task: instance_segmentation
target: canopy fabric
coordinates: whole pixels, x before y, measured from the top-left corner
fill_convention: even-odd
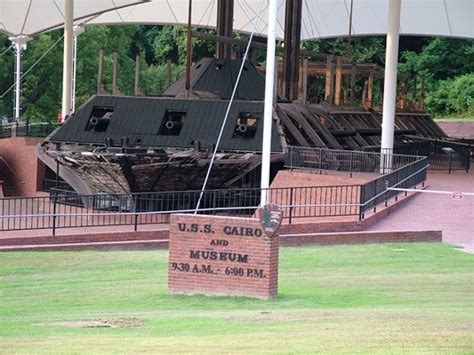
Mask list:
[[[30,37],[42,32],[63,26],[64,22],[64,16],[65,0],[0,0],[0,31],[10,36],[17,36],[22,35]],[[80,19],[102,13],[109,10],[139,3],[144,0],[74,0],[74,19]]]
[[[400,35],[419,35],[474,38],[474,0],[402,0]],[[302,21],[302,40],[343,36],[347,36],[349,28],[349,17],[351,0],[303,0]],[[157,24],[187,24],[188,10],[188,0],[154,0],[150,2],[105,13],[87,22],[91,24],[130,24],[134,23]],[[352,35],[356,36],[373,35],[385,35],[387,28],[388,0],[353,0],[353,16]],[[234,19],[234,30],[238,32],[251,32],[259,9],[263,9],[258,20],[256,33],[262,36],[266,35],[268,0],[235,0]],[[195,26],[202,27],[215,27],[216,22],[217,0],[192,0],[192,21]],[[284,31],[284,19],[285,11],[284,0],[279,0],[278,9],[277,36],[283,39]]]

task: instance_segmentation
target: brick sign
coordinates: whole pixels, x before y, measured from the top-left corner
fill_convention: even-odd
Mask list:
[[[264,231],[260,220],[251,218],[240,218],[197,215],[176,214],[171,216],[170,226],[168,289],[172,293],[219,295],[235,295],[255,297],[265,299],[273,297],[277,294],[278,279],[278,259],[279,239],[275,233],[270,238]]]

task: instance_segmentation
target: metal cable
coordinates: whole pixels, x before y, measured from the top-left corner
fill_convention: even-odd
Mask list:
[[[13,46],[14,45],[10,45],[5,51],[0,54],[0,57],[3,57]]]
[[[239,83],[240,79],[248,54],[253,37],[257,27],[258,20],[260,17],[260,13],[262,9],[262,6],[265,1],[261,0],[260,3],[257,15],[255,18],[254,26],[251,33],[242,61],[239,71],[226,112],[224,118],[219,134],[213,153],[206,175],[194,213],[197,214],[204,192],[205,191],[210,174],[217,152],[223,133],[230,111]]]
[[[30,66],[30,68],[21,75],[20,80],[21,80],[44,58],[59,42],[63,39],[64,35],[64,33],[51,47],[46,50],[32,66]],[[4,97],[6,95],[15,87],[15,83],[14,82],[0,97],[0,99]]]

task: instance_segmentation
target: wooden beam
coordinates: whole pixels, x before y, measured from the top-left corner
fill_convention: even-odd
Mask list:
[[[368,80],[367,78],[364,82],[364,84],[362,92],[361,102],[363,107],[365,106],[367,94]]]
[[[350,90],[350,104],[352,107],[355,103],[355,94],[356,76],[356,65],[353,64],[351,70]]]
[[[284,43],[284,66],[283,70],[284,88],[284,95],[290,100],[295,100],[298,96],[298,91],[300,55],[300,46],[302,14],[302,0],[286,0],[285,16]]]
[[[233,22],[234,4],[234,0],[218,0],[217,7],[217,35],[228,38],[233,36]],[[224,42],[219,42],[216,47],[216,57],[219,59],[230,59],[232,55],[232,44]]]
[[[104,55],[104,49],[101,48],[99,51],[98,69],[97,84],[97,95],[99,95],[103,94],[104,89],[103,86],[103,75]]]
[[[140,84],[140,57],[137,53],[135,60],[135,74],[134,91],[134,95],[137,96],[141,95]]]
[[[336,70],[335,91],[335,97],[334,102],[337,107],[341,104],[341,96],[342,76],[342,60],[339,56],[337,59]]]
[[[417,77],[416,72],[413,76],[413,86],[412,107],[415,108],[416,108],[417,98]]]
[[[422,78],[421,83],[421,96],[419,105],[419,109],[423,111],[425,107],[425,78]]]
[[[187,30],[186,53],[186,65],[185,84],[185,88],[187,93],[187,97],[189,97],[190,91],[190,74],[192,59],[192,25],[191,27],[192,19],[192,0],[188,0],[188,19]]]
[[[301,66],[300,77],[300,88],[298,98],[298,100],[305,104],[306,104],[307,100],[307,95],[308,75],[308,61],[309,60],[305,59],[303,61],[303,65]]]
[[[299,124],[300,128],[304,131],[313,144],[318,147],[326,147],[326,145],[322,139],[319,136],[314,129],[307,120],[305,116],[292,104],[288,104],[286,110],[288,116],[295,120]]]
[[[119,94],[118,83],[117,84],[118,78],[118,54],[119,53],[115,52],[113,54],[113,62],[112,89],[112,93],[113,95],[117,95]]]
[[[408,85],[406,77],[404,77],[401,82],[401,90],[400,103],[400,107],[401,109],[405,109],[407,107],[408,91]]]
[[[368,77],[367,84],[367,99],[365,105],[367,107],[372,107],[373,101],[373,92],[374,76],[372,71],[371,71]]]
[[[325,84],[325,101],[329,102],[331,105],[333,100],[332,94],[333,90],[332,91],[333,81],[333,56],[328,56],[326,65],[325,78],[326,79]]]
[[[310,146],[310,145],[306,140],[298,129],[292,122],[285,111],[280,108],[281,105],[278,105],[277,112],[282,122],[283,126],[287,128],[289,132],[298,143],[302,146]]]
[[[166,85],[167,89],[171,84],[172,76],[172,63],[170,59],[167,59],[166,70]]]

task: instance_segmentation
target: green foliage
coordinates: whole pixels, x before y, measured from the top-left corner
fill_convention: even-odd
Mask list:
[[[170,77],[168,77],[168,69],[166,64],[162,65],[154,65],[152,64],[141,71],[141,87],[142,91],[145,95],[154,96],[162,94],[170,84],[174,82],[184,74],[185,70],[184,66],[180,65],[172,64],[171,67]]]
[[[360,38],[352,38],[350,53],[351,60],[357,63],[370,62],[381,64],[384,62],[385,50],[385,39],[381,37],[362,37]],[[321,53],[333,54],[340,56],[349,56],[349,47],[347,38],[336,38],[334,39],[326,39],[310,41],[306,41],[302,43],[302,48],[308,50]]]
[[[434,38],[417,53],[413,51],[403,51],[398,71],[410,78],[416,75],[425,79],[426,83],[426,108],[433,115],[474,115],[473,101],[474,93],[474,41],[443,38]],[[413,82],[409,82],[409,91],[413,90]]]
[[[423,49],[418,58],[417,69],[422,72],[431,75],[434,80],[443,80],[449,78],[474,72],[474,40],[465,40],[442,38],[435,38]]]
[[[433,114],[438,115],[466,114],[470,116],[474,116],[474,73],[459,76],[454,78],[441,81],[435,90],[429,93],[426,99],[426,106],[428,111]]]
[[[119,55],[119,64],[118,87],[123,94],[134,95],[135,55],[141,54],[141,87],[144,94],[157,95],[163,92],[169,82],[174,82],[184,71],[186,52],[187,28],[180,26],[165,26],[129,25],[127,26],[95,26],[87,27],[86,31],[78,37],[78,49],[76,95],[76,106],[79,106],[96,93],[99,48],[103,48],[105,52],[105,60],[103,82],[106,90],[112,92],[112,54],[116,51]],[[451,79],[474,73],[474,41],[453,39],[401,38],[401,48],[408,49],[402,53],[399,68],[400,72],[410,77],[415,74],[426,79],[427,105],[430,112],[438,114],[451,114],[472,112],[472,92],[470,88],[471,79],[463,78],[458,81]],[[23,118],[31,120],[54,120],[60,110],[62,89],[62,40],[56,46],[23,80]],[[350,56],[356,63],[371,62],[384,65],[385,39],[381,37],[352,38]],[[62,36],[61,31],[53,31],[36,37],[30,42],[23,56],[23,71],[28,70],[52,44]],[[317,52],[349,56],[347,38],[338,38],[303,42],[302,48]],[[13,84],[14,53],[10,50],[0,57],[0,96]],[[193,62],[215,54],[216,43],[193,38]],[[12,117],[13,97],[13,89],[0,100],[0,116]],[[323,96],[324,82],[319,80],[310,80],[311,85],[308,89],[317,102]],[[0,54],[10,46],[7,36],[0,34]],[[254,56],[259,64],[265,63],[266,50],[257,50]],[[379,104],[381,89],[378,79],[374,87],[374,103]],[[171,81],[167,72],[167,60],[172,62]],[[237,38],[248,40],[249,34],[235,34]],[[195,29],[194,31],[215,32],[207,29]],[[362,90],[363,83],[357,83],[358,91]],[[261,37],[254,40],[262,41]]]
[[[11,117],[13,95],[13,91],[3,97],[1,97],[13,83],[13,71],[11,70],[14,66],[14,54],[12,49],[8,49],[11,44],[7,37],[0,34],[0,100],[0,118],[4,116]]]

